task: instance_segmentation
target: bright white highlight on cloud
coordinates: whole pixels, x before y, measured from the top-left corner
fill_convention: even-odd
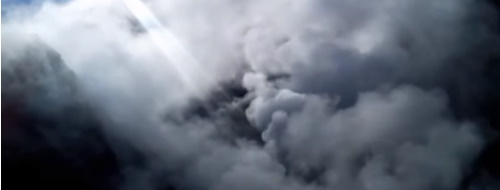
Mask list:
[[[207,81],[211,82],[213,79],[203,72],[201,65],[183,44],[180,39],[171,32],[168,28],[164,27],[147,6],[139,0],[122,0],[125,4],[146,30],[148,34],[152,37],[153,41],[169,60],[173,68],[186,86],[194,95],[199,94],[198,89],[192,81],[199,80]],[[188,68],[191,72],[186,71]]]

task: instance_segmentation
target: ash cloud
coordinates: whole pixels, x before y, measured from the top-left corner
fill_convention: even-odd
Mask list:
[[[9,10],[2,26],[2,98],[8,102],[19,99],[27,102],[6,107],[2,106],[2,119],[10,121],[14,115],[4,115],[5,110],[26,109],[27,113],[15,115],[22,118],[43,118],[30,124],[11,122],[9,128],[19,128],[24,135],[32,131],[42,131],[46,135],[34,142],[20,142],[14,134],[3,141],[21,152],[37,142],[47,143],[37,154],[16,154],[5,163],[18,173],[13,181],[32,181],[38,177],[23,179],[24,174],[31,175],[34,170],[16,165],[16,158],[26,158],[26,162],[38,167],[48,161],[29,161],[38,155],[54,162],[65,155],[78,158],[87,155],[106,155],[65,160],[63,166],[100,160],[111,166],[105,171],[88,171],[58,170],[56,177],[69,173],[76,173],[71,179],[83,179],[81,189],[270,189],[411,190],[497,188],[499,171],[494,162],[498,148],[496,134],[498,130],[498,80],[499,42],[497,9],[486,2],[463,0],[437,1],[427,0],[381,1],[359,0],[352,1],[328,0],[295,1],[287,0],[237,2],[222,0],[201,1],[197,0],[144,1],[163,24],[177,36],[203,67],[203,72],[186,67],[176,71],[148,34],[120,0],[96,1],[76,0],[60,4],[51,2],[42,3],[35,11],[26,7]],[[180,78],[179,74],[211,76],[212,81],[192,79],[189,85],[197,88],[195,95]],[[46,188],[68,188],[79,183],[58,184],[50,179],[39,179]],[[68,104],[87,111],[75,112],[65,109]],[[2,128],[4,138],[12,133]],[[71,132],[66,131],[79,131],[76,139]],[[38,172],[50,173],[46,167]],[[20,91],[27,95],[15,97]],[[16,71],[25,69],[29,74]],[[65,85],[72,86],[69,93]],[[30,129],[20,129],[24,124]],[[100,175],[99,179],[89,176]]]

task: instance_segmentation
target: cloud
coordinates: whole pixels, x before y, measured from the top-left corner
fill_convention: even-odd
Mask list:
[[[336,110],[329,106],[329,101],[319,97],[303,96],[307,99],[300,109],[276,106],[272,120],[266,120],[268,128],[263,132],[279,133],[265,140],[269,142],[274,142],[279,155],[284,161],[286,168],[294,175],[305,177],[312,174],[319,183],[332,188],[347,189],[455,189],[460,179],[460,174],[469,169],[467,165],[480,149],[482,141],[476,130],[477,126],[467,122],[460,122],[450,119],[443,94],[438,92],[426,92],[414,87],[403,87],[387,92],[373,92],[361,94],[358,102],[352,107],[342,110]],[[267,105],[278,104],[282,102],[280,96],[276,95]],[[268,112],[264,105],[255,110]],[[293,97],[288,100],[293,101]]]
[[[131,164],[119,172],[125,173],[120,187],[127,189],[154,189],[163,185],[178,189],[315,189],[365,190],[398,189],[454,189],[459,187],[486,140],[481,132],[488,117],[475,118],[482,108],[480,97],[495,97],[492,90],[497,81],[480,74],[487,67],[486,60],[493,55],[499,38],[487,28],[479,12],[485,7],[468,0],[443,1],[417,0],[293,1],[286,0],[239,2],[224,0],[202,0],[144,1],[166,30],[174,35],[185,49],[201,65],[201,69],[183,65],[181,58],[172,58],[175,54],[162,52],[162,47],[171,47],[168,40],[154,37],[149,29],[137,20],[123,2],[116,0],[76,0],[63,3],[45,2],[36,10],[22,8],[9,10],[9,15],[2,25],[2,45],[12,47],[1,52],[7,57],[38,56],[23,54],[26,43],[37,38],[58,53],[77,78],[82,95],[98,109],[104,133],[111,139],[119,139],[132,145],[145,159],[146,164]],[[17,64],[2,57],[2,73],[7,64]],[[231,92],[232,85],[236,86],[238,92]],[[181,76],[190,76],[188,82]],[[123,153],[123,157],[134,157]]]

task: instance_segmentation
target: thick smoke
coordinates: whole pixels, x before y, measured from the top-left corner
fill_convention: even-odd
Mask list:
[[[256,1],[200,0],[144,1],[165,27],[173,32],[199,62],[203,71],[189,67],[174,68],[172,60],[161,51],[147,29],[130,12],[121,0],[76,0],[62,3],[44,2],[38,8],[28,5],[9,9],[5,14],[2,26],[2,98],[6,101],[30,100],[25,103],[13,103],[11,107],[2,107],[3,112],[21,108],[29,111],[16,116],[49,118],[50,122],[40,127],[36,123],[28,125],[44,134],[38,142],[50,141],[46,148],[36,153],[42,156],[50,150],[68,156],[101,155],[67,160],[87,164],[95,159],[106,160],[107,171],[81,171],[86,189],[201,189],[220,190],[243,189],[266,189],[413,190],[498,188],[498,172],[487,167],[496,154],[481,153],[497,150],[496,137],[491,132],[499,129],[496,114],[498,110],[498,50],[500,40],[494,24],[498,22],[495,9],[485,2],[466,0],[362,0]],[[43,162],[29,163],[30,154],[16,153],[29,147],[30,141],[23,142],[23,146],[18,146],[6,164],[15,163],[16,155],[26,157],[28,163],[40,166]],[[23,172],[29,174],[34,171],[11,164],[20,181]],[[210,77],[210,81],[196,78],[186,82],[180,75]],[[68,141],[88,148],[81,151],[69,151],[73,147]],[[85,110],[68,117],[71,110],[66,106]],[[69,188],[51,183],[42,183],[47,187]],[[15,140],[3,140],[4,144],[21,144]],[[14,116],[1,114],[4,122]],[[74,134],[66,131],[75,131],[77,138],[65,138]],[[25,125],[11,121],[8,126]],[[4,127],[3,139],[10,134]],[[43,73],[30,75],[22,72]]]

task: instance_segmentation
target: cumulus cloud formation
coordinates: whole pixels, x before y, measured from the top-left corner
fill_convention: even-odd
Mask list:
[[[310,175],[317,175],[315,180],[330,187],[345,189],[425,189],[431,188],[454,189],[459,179],[458,174],[464,171],[464,163],[468,163],[481,144],[481,140],[474,131],[475,126],[469,123],[462,123],[451,120],[446,117],[446,109],[442,94],[422,91],[413,87],[403,87],[385,93],[375,92],[362,94],[357,104],[350,108],[336,111],[327,106],[329,101],[316,97],[311,97],[304,101],[298,110],[279,106],[256,108],[262,110],[275,109],[272,118],[267,123],[268,127],[263,134],[273,134],[264,139],[277,150],[279,155],[287,164],[289,171],[303,177]],[[284,97],[279,93],[271,101],[283,103],[282,99],[294,100],[293,96]],[[270,103],[264,105],[274,105]]]
[[[75,178],[85,178],[83,189],[267,189],[412,190],[497,188],[497,175],[482,159],[497,138],[491,132],[499,129],[495,116],[498,110],[498,68],[500,39],[493,23],[498,22],[495,9],[486,2],[463,0],[436,1],[432,0],[316,0],[300,1],[288,0],[258,1],[200,0],[128,0],[75,0],[59,3],[48,1],[37,4],[9,8],[2,21],[2,98],[6,101],[31,100],[27,103],[2,106],[10,115],[1,114],[3,120],[9,119],[9,128],[24,125],[11,118],[50,118],[51,122],[41,127],[34,122],[29,129],[43,133],[40,142],[51,141],[35,155],[51,154],[78,157],[82,155],[109,155],[104,157],[77,159],[79,163],[89,163],[96,159],[107,160],[107,172],[82,170]],[[15,163],[16,156],[28,159],[35,156],[16,152],[30,146],[27,141],[25,146],[9,149],[9,163]],[[91,143],[84,151],[67,152],[73,145],[62,149],[52,148],[69,141],[83,145]],[[65,107],[86,107],[84,112],[75,112],[76,116],[66,116],[72,110]],[[60,185],[44,181],[43,186],[67,188],[74,184]],[[86,128],[93,132],[79,132],[75,138],[65,131],[81,131]],[[30,173],[34,170],[13,167],[12,171]],[[86,140],[86,134],[98,135],[95,139]],[[61,114],[46,115],[49,109]],[[14,145],[20,141],[10,140],[4,142]],[[98,180],[90,177],[102,172]],[[20,91],[29,96],[16,96]],[[64,86],[72,86],[70,94]],[[29,111],[17,113],[18,108]],[[141,5],[137,10],[131,5]]]

